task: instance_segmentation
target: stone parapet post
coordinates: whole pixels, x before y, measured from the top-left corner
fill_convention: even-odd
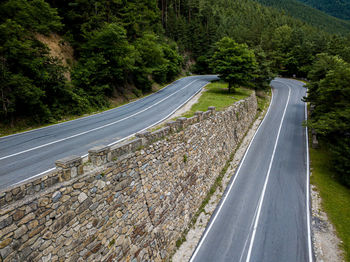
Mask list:
[[[135,134],[136,137],[142,139],[142,145],[144,146],[148,144],[149,140],[150,132],[148,131],[142,131],[140,132]]]
[[[178,128],[179,130],[178,125],[179,123],[175,121],[171,121],[167,122],[167,126],[171,129],[170,130],[172,133],[177,132]]]
[[[59,172],[59,180],[62,181],[66,181],[72,178],[74,178],[82,174],[83,174],[83,165],[82,158],[79,156],[74,155],[72,156],[66,157],[55,162],[57,168]]]
[[[89,161],[95,166],[100,166],[107,163],[107,162],[111,161],[110,152],[110,147],[108,146],[100,145],[102,146],[98,146],[91,148],[93,149],[88,150],[89,157]]]
[[[214,115],[216,111],[216,107],[214,106],[210,106],[209,108],[208,106],[208,111],[212,112],[211,113],[211,115]]]
[[[196,111],[195,114],[198,118],[198,121],[201,121],[203,118],[203,111]]]
[[[180,129],[184,129],[187,125],[187,118],[185,117],[181,117],[179,118],[178,118],[176,122],[178,123]]]

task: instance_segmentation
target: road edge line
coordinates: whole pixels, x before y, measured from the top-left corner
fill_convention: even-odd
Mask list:
[[[219,208],[215,214],[214,218],[211,221],[209,226],[205,231],[203,236],[202,236],[200,241],[191,257],[189,262],[193,262],[206,237],[207,236],[219,213],[220,213],[221,209],[225,202],[239,174],[239,172],[243,163],[256,136],[264,122],[270,111],[270,109],[274,99],[274,95],[273,88],[271,88],[272,92],[272,96],[269,107],[264,117],[250,142],[246,151],[235,174],[234,178],[229,186],[229,188],[220,204]]]
[[[109,126],[111,126],[128,119],[140,114],[157,105],[183,90],[198,80],[196,79],[185,86],[181,88],[175,92],[169,95],[157,102],[148,107],[121,119],[89,130],[60,139],[38,146],[31,148],[12,154],[6,156],[0,157],[0,161],[6,159],[29,152],[48,146],[55,144],[80,136],[99,130]]]
[[[282,117],[279,128],[274,147],[271,159],[269,164],[269,168],[267,174],[262,192],[259,202],[258,207],[258,212],[256,217],[255,220],[253,231],[250,243],[247,255],[246,262],[249,262],[250,260],[253,244],[254,244],[255,236],[259,220],[262,206],[264,199],[265,194],[272,166],[275,154],[279,139],[285,116],[289,103],[291,90],[289,86],[289,85],[286,84],[289,90],[287,102]]]
[[[136,133],[141,132],[150,128],[164,121],[170,117],[172,115],[179,109],[182,107],[190,100],[201,91],[202,91],[204,87],[208,85],[213,82],[209,81],[211,82],[209,82],[203,86],[197,91],[189,98],[182,104],[180,105],[175,109],[168,115],[162,119],[155,123],[130,135],[107,145],[107,146],[111,146],[118,143],[130,138],[131,137],[135,135]],[[16,186],[23,183],[24,182],[28,181],[37,177],[43,175],[56,169],[56,167],[54,167],[40,173],[32,176],[14,184],[12,184],[6,187],[11,187]],[[88,154],[85,154],[80,157],[84,158],[88,156]]]
[[[140,101],[157,93],[165,89],[181,79],[199,76],[215,76],[213,75],[195,75],[193,76],[185,76],[178,79],[172,82],[160,89],[155,92],[135,100],[122,105],[118,106],[114,108],[108,109],[104,111],[93,114],[86,116],[78,117],[78,118],[62,122],[55,124],[42,127],[40,127],[25,131],[0,137],[0,140],[18,135],[19,135],[31,132],[38,130],[45,129],[53,126],[57,126],[70,122],[76,121],[78,120],[87,118],[102,114],[113,110],[121,108],[136,102]]]
[[[311,220],[310,211],[310,170],[309,151],[309,143],[308,132],[308,128],[309,127],[305,126],[306,136],[306,170],[307,168],[306,175],[306,198],[307,218],[307,222],[308,226],[307,227],[308,237],[308,241],[309,253],[308,251],[309,258],[309,262],[313,262],[313,253],[311,237],[311,227],[310,218]],[[307,102],[305,102],[305,121],[309,120],[308,119],[307,112],[308,112],[307,107]]]

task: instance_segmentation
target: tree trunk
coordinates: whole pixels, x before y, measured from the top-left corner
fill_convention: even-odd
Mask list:
[[[229,82],[228,86],[228,90],[230,94],[231,93],[232,83],[233,82]]]

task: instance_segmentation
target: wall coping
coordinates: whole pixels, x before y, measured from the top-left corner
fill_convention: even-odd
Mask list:
[[[15,185],[0,190],[0,216],[3,210],[18,201],[23,202],[27,202],[33,199],[41,192],[55,190],[55,189],[66,185],[73,181],[88,175],[94,174],[100,170],[107,164],[112,163],[117,163],[139,150],[156,142],[163,139],[168,135],[182,131],[189,126],[206,120],[214,116],[215,114],[229,111],[250,99],[256,99],[254,90],[250,96],[242,100],[236,102],[223,111],[218,112],[215,107],[210,106],[206,112],[197,111],[194,116],[189,118],[181,117],[174,121],[167,121],[166,126],[151,132],[147,131],[143,131],[135,134],[135,139],[130,141],[125,140],[111,146],[99,145],[88,150],[88,162],[84,164],[83,157],[74,155],[66,157],[55,161],[56,169],[42,175],[43,176],[33,178]]]

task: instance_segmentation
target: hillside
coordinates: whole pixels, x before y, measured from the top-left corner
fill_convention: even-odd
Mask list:
[[[295,75],[305,78],[317,53],[326,52],[350,61],[350,49],[346,38],[326,32],[346,32],[347,22],[333,18],[300,3],[298,7],[303,7],[301,14],[310,19],[296,19],[274,8],[264,6],[252,0],[177,0],[113,1],[101,0],[92,2],[77,0],[73,1],[35,0],[8,0],[0,2],[0,52],[2,64],[0,78],[1,83],[0,112],[1,126],[15,126],[19,122],[24,121],[29,125],[55,122],[67,116],[79,115],[109,108],[114,101],[118,101],[132,92],[137,96],[149,92],[154,85],[162,85],[173,80],[185,69],[190,73],[213,73],[210,62],[216,42],[226,36],[241,44],[245,44],[254,51],[258,64],[263,66],[259,72],[259,79],[264,73],[268,75],[272,72],[288,76]],[[188,66],[194,61],[198,62],[190,68]]]
[[[264,5],[276,8],[291,16],[301,20],[320,29],[328,32],[333,33],[345,34],[350,32],[350,22],[330,16],[325,13],[318,10],[308,5],[307,4],[314,6],[311,2],[320,2],[317,0],[314,1],[302,0],[305,4],[300,2],[296,0],[255,0]],[[350,8],[348,6],[344,6],[344,13],[350,12]],[[328,5],[322,5],[323,11],[330,6]],[[331,2],[329,1],[322,1],[322,3]],[[332,14],[331,10],[328,14]],[[331,1],[334,2],[339,2],[337,1]],[[318,9],[322,10],[321,8]]]
[[[350,0],[343,0],[339,1],[329,0],[297,0],[315,8],[335,17],[346,20],[350,20]]]

